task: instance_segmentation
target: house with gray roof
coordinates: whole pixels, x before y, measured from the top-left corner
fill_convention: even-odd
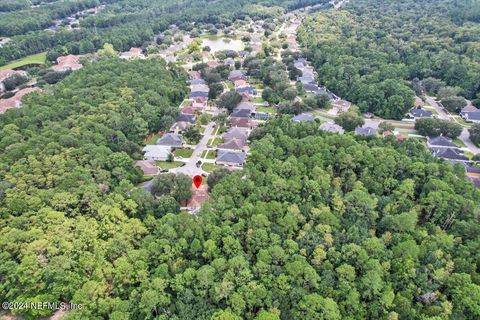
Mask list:
[[[172,147],[168,145],[146,145],[143,149],[144,154],[144,158],[145,160],[156,161],[166,161],[168,158],[172,150]]]
[[[206,81],[202,79],[194,79],[190,81],[191,86],[192,85],[196,85],[201,84],[206,85]]]
[[[459,147],[448,138],[444,136],[438,136],[436,137],[429,137],[427,141],[427,146],[430,148],[457,148]]]
[[[344,129],[340,126],[336,124],[329,122],[325,122],[320,125],[319,129],[326,132],[342,134],[344,133]]]
[[[293,120],[291,121],[298,122],[303,122],[310,121],[314,121],[314,117],[311,115],[306,113],[302,113],[302,114],[297,115],[291,119]]]
[[[480,121],[480,110],[477,112],[464,112],[461,116],[464,120],[468,122],[479,123]]]
[[[248,133],[247,129],[239,127],[231,127],[227,132],[222,135],[222,139],[225,141],[235,138],[236,139],[240,139],[246,141],[248,138]]]
[[[176,122],[184,122],[195,123],[196,119],[195,115],[189,114],[184,114],[182,113],[178,115],[176,119]]]
[[[208,92],[205,92],[197,91],[195,92],[190,92],[189,97],[191,99],[202,97],[203,98],[208,98]]]
[[[234,110],[234,112],[229,116],[231,117],[246,118],[250,118],[251,114],[251,111],[248,109],[236,109],[238,110]]]
[[[409,116],[414,119],[421,118],[431,118],[432,116],[432,112],[421,108],[414,108],[410,111]]]
[[[222,150],[237,150],[242,151],[245,146],[245,141],[246,140],[233,138],[221,144],[217,145],[217,149]]]
[[[447,160],[451,160],[463,162],[464,161],[469,161],[469,159],[468,158],[464,156],[463,151],[457,148],[433,148],[432,150],[435,157],[441,158]]]
[[[246,80],[246,76],[244,74],[241,70],[234,70],[230,71],[228,78],[231,82],[242,79],[242,80]]]
[[[358,127],[355,129],[355,133],[359,135],[368,136],[376,135],[376,129],[366,126],[368,127]]]
[[[183,145],[183,138],[181,135],[174,133],[167,133],[158,140],[157,139],[156,145],[164,146],[177,147],[182,147]]]
[[[228,151],[219,150],[217,156],[215,163],[218,164],[230,166],[243,166],[246,160],[246,155],[244,152],[240,152]]]

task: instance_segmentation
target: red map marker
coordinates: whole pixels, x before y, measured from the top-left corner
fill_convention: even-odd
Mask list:
[[[203,178],[201,177],[203,176],[197,175],[193,177],[193,182],[197,189],[198,188],[199,188],[202,183]]]

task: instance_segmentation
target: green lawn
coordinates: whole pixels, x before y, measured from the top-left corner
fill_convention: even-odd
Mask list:
[[[45,53],[41,53],[24,57],[24,58],[13,61],[10,63],[6,65],[0,67],[0,70],[14,69],[25,65],[34,64],[45,64],[46,60],[46,53],[44,52]]]
[[[174,155],[178,157],[189,158],[190,158],[193,152],[193,149],[185,148],[180,148],[182,149],[177,149],[174,151]]]
[[[212,163],[205,163],[202,165],[202,169],[207,172],[210,173],[215,170],[215,169],[221,167]]]
[[[212,146],[216,146],[224,141],[220,138],[218,137],[216,137],[211,143]]]
[[[277,113],[277,110],[275,108],[271,107],[256,106],[256,111],[260,112],[269,113]]]
[[[204,159],[215,159],[216,154],[214,153],[217,153],[213,150],[205,150],[202,154],[201,158],[202,157]]]
[[[456,138],[457,139],[453,139],[453,142],[462,148],[466,148],[467,147],[460,139]]]
[[[254,103],[263,103],[266,101],[261,97],[256,97],[251,101]]]
[[[183,162],[179,161],[170,162],[164,161],[156,161],[156,165],[162,169],[172,169],[180,166]]]
[[[161,134],[159,133],[155,133],[148,137],[147,138],[147,139],[143,142],[147,145],[155,144],[157,140],[161,137]]]

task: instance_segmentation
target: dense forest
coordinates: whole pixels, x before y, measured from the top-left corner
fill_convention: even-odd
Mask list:
[[[317,70],[319,81],[337,94],[356,103],[362,111],[372,112],[382,117],[400,119],[413,104],[414,93],[421,94],[413,84],[420,80],[435,78],[454,88],[455,93],[480,103],[480,25],[478,21],[480,2],[467,0],[453,1],[409,0],[405,1],[383,0],[358,0],[350,2],[344,10],[324,12],[307,17],[299,30],[299,40],[303,45],[308,57],[312,59]]]
[[[31,54],[51,50],[55,50],[64,54],[89,53],[101,48],[105,43],[112,43],[117,51],[125,51],[134,46],[140,46],[145,43],[153,40],[154,35],[164,30],[171,24],[176,24],[184,29],[191,30],[193,22],[198,25],[210,25],[220,29],[230,25],[237,19],[242,19],[247,16],[257,19],[264,19],[277,16],[289,9],[294,9],[315,3],[326,2],[326,0],[283,0],[279,1],[265,0],[252,1],[248,0],[225,0],[211,1],[199,0],[187,1],[169,0],[165,1],[151,0],[138,1],[134,0],[83,0],[83,2],[56,2],[38,7],[3,13],[0,25],[0,34],[17,34],[9,44],[0,48],[0,65],[12,60]],[[95,4],[105,4],[105,8],[95,14],[80,20],[80,29],[74,30],[59,28],[54,32],[39,30],[47,25],[48,19],[53,20],[54,16],[64,16],[64,10],[57,14],[47,8],[54,6],[78,6]],[[35,16],[41,14],[42,20]]]
[[[211,201],[195,216],[180,212],[159,184],[156,198],[143,189],[133,187],[140,177],[132,163],[143,137],[149,132],[167,127],[176,113],[176,108],[186,93],[184,74],[155,60],[127,62],[117,59],[101,59],[70,75],[60,83],[26,99],[23,107],[0,116],[1,135],[0,146],[0,299],[4,301],[65,301],[82,304],[83,309],[68,312],[66,319],[405,319],[477,319],[480,315],[479,239],[478,206],[480,195],[463,176],[464,169],[433,158],[423,145],[413,139],[402,142],[391,139],[367,139],[327,134],[319,130],[317,123],[295,124],[287,117],[280,117],[253,131],[251,155],[244,171],[232,174],[224,170],[211,176]],[[32,318],[50,313],[44,310],[18,310],[18,314]]]

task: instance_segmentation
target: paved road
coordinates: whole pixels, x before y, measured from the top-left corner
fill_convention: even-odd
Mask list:
[[[176,174],[181,173],[194,177],[192,176],[198,175],[203,173],[202,169],[197,167],[196,164],[199,161],[203,151],[207,149],[207,144],[211,137],[214,129],[215,122],[210,122],[205,130],[203,137],[197,145],[188,161],[185,166],[176,168],[169,171]]]
[[[438,118],[442,119],[443,120],[450,120],[449,116],[448,115],[442,107],[435,101],[433,97],[428,97],[427,95],[426,102],[433,107],[438,114]]]
[[[480,153],[480,148],[476,147],[470,139],[470,135],[467,128],[464,127],[460,136],[459,137],[459,138],[467,147],[473,154],[476,154]]]

